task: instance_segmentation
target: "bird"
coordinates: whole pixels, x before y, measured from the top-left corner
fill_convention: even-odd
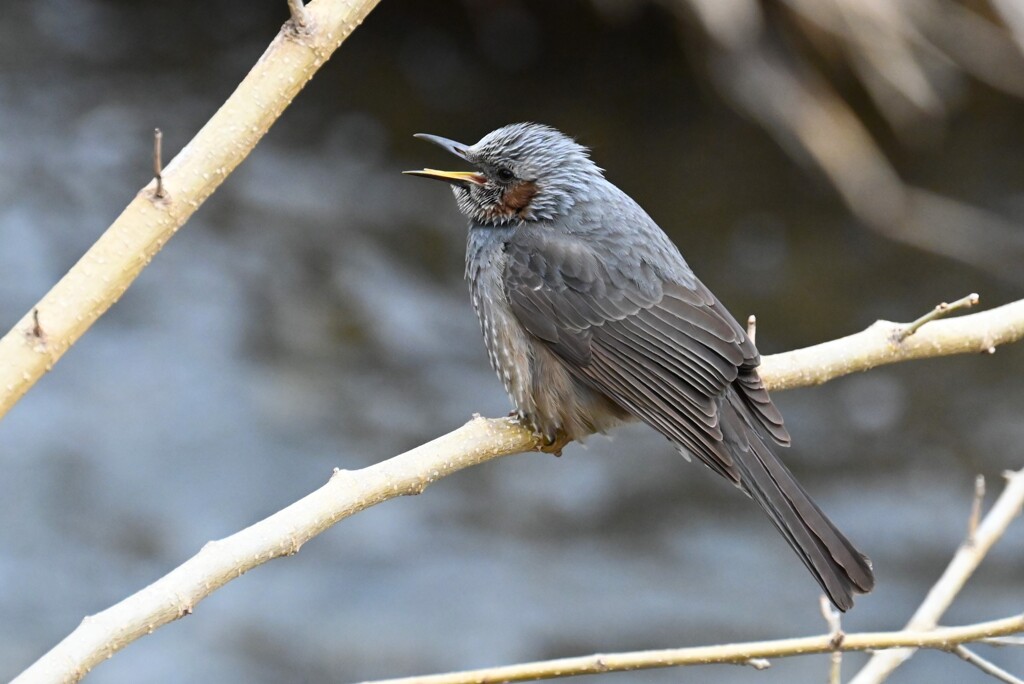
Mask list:
[[[498,128],[470,146],[428,133],[414,136],[435,144],[467,163],[473,170],[444,171],[428,168],[403,173],[449,183],[458,208],[469,220],[465,274],[491,363],[515,406],[515,415],[553,450],[628,422],[643,421],[670,441],[688,460],[692,456],[758,503],[836,607],[843,612],[853,607],[854,594],[870,592],[874,585],[872,563],[832,523],[776,455],[776,448],[790,445],[790,435],[757,370],[761,359],[753,340],[689,266],[676,246],[639,204],[608,180],[583,145],[552,127],[535,123],[517,123]]]

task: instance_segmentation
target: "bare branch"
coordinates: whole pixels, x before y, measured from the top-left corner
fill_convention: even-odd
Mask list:
[[[961,644],[952,650],[952,652],[970,664],[996,679],[1007,684],[1024,684],[1024,681],[1007,672],[996,665],[978,655]]]
[[[1011,521],[1019,514],[1024,503],[1024,469],[1016,472],[1006,472],[1007,482],[1005,489],[977,529],[972,543],[964,542],[958,550],[943,574],[906,625],[906,630],[926,630],[934,627],[996,540],[1000,538]],[[915,649],[899,649],[875,654],[850,682],[850,684],[878,684],[883,681],[898,667],[913,655]]]
[[[986,488],[984,475],[978,474],[975,480],[975,489],[970,516],[968,523],[968,532],[966,540],[966,545],[974,546],[977,528],[981,518],[981,511]]]
[[[328,484],[280,512],[228,538],[211,543],[190,560],[155,583],[102,612],[84,620],[80,626],[28,670],[19,681],[77,680],[103,659],[156,628],[191,613],[195,606],[213,591],[247,571],[274,558],[296,553],[301,545],[344,518],[363,509],[401,495],[421,492],[428,484],[467,466],[526,451],[551,449],[550,445],[513,419],[484,419],[477,417],[463,427],[411,451],[359,471],[337,473]],[[817,367],[823,360],[839,364],[850,372],[897,360],[876,351],[879,344],[893,349],[892,334],[896,324],[875,325],[863,333],[808,349],[764,358],[762,369],[770,387],[792,387],[823,382],[822,374],[835,377],[844,373]],[[1024,329],[1024,300],[989,312],[927,324],[899,347],[904,358],[954,353],[949,349],[971,350],[974,343],[956,339],[956,333],[969,338],[983,337],[986,344],[1007,341]],[[1018,492],[1024,498],[1024,475],[1018,474],[978,529],[974,547],[959,550],[957,557],[971,558],[974,567],[1009,522],[1008,492]],[[835,356],[838,348],[859,355],[858,341],[871,352],[856,362],[844,365]],[[907,345],[919,345],[910,353]],[[941,327],[957,325],[952,331]],[[781,369],[777,360],[786,359]],[[758,657],[750,653],[745,660]]]
[[[828,627],[831,639],[832,652],[830,662],[829,684],[841,684],[841,674],[842,654],[841,647],[845,639],[845,635],[841,627],[841,614],[832,604],[827,596],[822,595],[820,602],[821,611]]]
[[[48,345],[42,354],[25,334],[33,325],[31,310],[0,341],[0,417],[6,414],[32,385],[59,360],[71,345],[123,294],[144,267],[205,200],[242,161],[306,83],[380,0],[319,0],[303,10],[316,21],[300,42],[286,26],[227,101],[160,174],[159,189],[155,179],[130,203],[104,234],[34,308],[47,312]],[[159,202],[152,202],[156,190],[171,191]]]
[[[997,638],[993,638],[983,640],[979,643],[986,643],[984,644],[1000,647],[1017,647],[1024,646],[1024,637],[1001,637]]]
[[[777,390],[816,385],[847,374],[901,361],[963,353],[993,353],[998,345],[1019,340],[1024,336],[1024,299],[988,311],[948,320],[934,321],[922,326],[911,336],[902,341],[894,339],[904,325],[881,320],[859,333],[810,347],[765,357],[759,372],[769,389]]]
[[[482,682],[519,682],[591,674],[707,664],[744,664],[752,658],[773,658],[831,652],[834,648],[832,634],[821,636],[739,644],[592,655],[443,674],[374,681],[370,684],[478,684]],[[910,645],[917,648],[930,648],[949,650],[959,644],[973,642],[999,633],[1010,634],[1024,630],[1024,615],[964,627],[944,628],[922,632],[913,631],[852,634],[846,636],[839,648],[843,651],[879,650]]]
[[[528,451],[535,446],[535,437],[512,419],[485,419],[477,417],[459,429],[415,449],[358,471],[337,470],[327,484],[277,513],[225,539],[210,542],[192,558],[156,582],[106,610],[84,619],[80,626],[15,680],[20,684],[30,682],[77,681],[97,665],[133,641],[159,627],[192,613],[199,602],[223,585],[271,559],[296,554],[304,543],[343,519],[375,504],[403,495],[419,494],[431,483],[466,467],[502,456]]]

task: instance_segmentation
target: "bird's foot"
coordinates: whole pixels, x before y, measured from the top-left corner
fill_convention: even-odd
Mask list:
[[[573,441],[561,428],[556,429],[554,436],[538,430],[532,425],[532,421],[527,417],[517,411],[511,411],[508,416],[528,429],[534,429],[534,435],[539,443],[535,448],[536,451],[553,454],[557,457],[561,457],[563,448]]]
[[[538,436],[541,440],[541,445],[537,447],[538,451],[551,454],[557,457],[561,457],[563,448],[573,441],[572,439],[565,434],[562,430],[558,430],[554,437],[542,434]]]

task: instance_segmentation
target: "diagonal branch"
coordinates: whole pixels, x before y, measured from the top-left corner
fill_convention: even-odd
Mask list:
[[[536,443],[532,434],[509,419],[474,419],[459,429],[408,452],[357,471],[336,470],[327,484],[277,513],[225,539],[209,542],[192,558],[156,582],[110,608],[84,619],[78,628],[13,681],[17,684],[78,681],[92,668],[132,642],[159,627],[192,613],[197,604],[221,586],[271,559],[296,554],[303,544],[344,518],[394,497],[421,493],[431,483],[471,465],[532,449]]]
[[[380,0],[316,0],[301,10],[306,22],[299,32],[288,22],[236,90],[183,150],[162,171],[159,186],[154,179],[128,205],[110,227],[56,285],[0,341],[0,417],[6,414],[27,390],[54,365],[78,338],[118,299],[163,246],[244,159],[307,82]],[[46,345],[30,334],[33,329],[33,310],[46,320]]]
[[[21,675],[15,682],[77,681],[95,665],[154,629],[192,613],[197,604],[227,582],[270,560],[295,553],[305,543],[339,521],[366,508],[399,496],[420,493],[431,483],[467,467],[504,456],[545,448],[543,441],[513,420],[475,418],[464,426],[425,445],[359,471],[337,471],[326,485],[272,516],[222,540],[211,542],[185,563],[151,585],[98,614],[85,618],[80,626]],[[843,373],[833,368],[821,368],[822,362],[835,363],[840,350],[861,358],[840,365],[847,373],[903,359],[974,350],[1020,338],[1024,331],[1024,301],[983,313],[924,325],[903,343],[893,343],[893,332],[903,328],[893,323],[878,323],[862,333],[814,347],[764,358],[762,369],[770,388],[785,388],[819,383]],[[977,530],[975,549],[992,543],[989,521],[999,504]]]
[[[1020,679],[980,656],[973,651],[961,644],[951,651],[953,653],[980,670],[1005,684],[1024,684],[1024,680]]]
[[[1020,514],[1024,503],[1024,469],[1006,473],[1007,484],[1003,492],[979,526],[962,544],[940,578],[904,628],[907,630],[926,630],[934,627],[995,542],[1000,538],[1012,520]],[[874,655],[849,684],[877,684],[885,680],[893,671],[914,654],[913,648],[889,650]]]

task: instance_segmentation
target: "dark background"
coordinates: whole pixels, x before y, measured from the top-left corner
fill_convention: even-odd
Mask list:
[[[762,353],[790,350],[860,330],[876,319],[911,320],[940,302],[978,291],[987,307],[1020,298],[1023,281],[887,240],[855,219],[823,176],[786,153],[762,128],[733,109],[705,68],[707,46],[693,26],[659,3],[425,2],[384,0],[300,95],[262,143],[146,270],[125,296],[0,424],[0,678],[14,676],[91,614],[163,576],[205,544],[261,519],[325,482],[333,467],[359,469],[455,428],[476,412],[502,416],[510,407],[489,366],[462,279],[464,224],[444,187],[398,175],[403,169],[444,164],[443,153],[410,137],[426,131],[469,142],[504,123],[528,119],[553,124],[592,148],[595,160],[669,232],[697,271],[740,320],[756,312]],[[353,681],[595,652],[773,638],[823,632],[816,585],[757,508],[647,430],[635,427],[567,449],[563,458],[526,454],[462,472],[431,487],[424,496],[388,502],[341,523],[290,559],[272,563],[228,585],[198,606],[195,614],[133,644],[89,676],[94,682]],[[10,327],[74,263],[150,176],[151,130],[160,125],[170,159],[232,91],[286,18],[285,3],[44,1],[8,3],[0,29],[0,327]],[[1024,463],[1023,346],[987,355],[902,364],[776,396],[795,440],[786,460],[826,511],[874,559],[879,585],[842,622],[847,631],[897,629],[919,604],[964,535],[975,473],[999,490],[1001,472]],[[1024,107],[1019,100],[966,78],[938,133],[911,145],[887,129],[855,81],[840,70],[831,73],[906,181],[1000,216],[1016,230],[1024,219]],[[1024,529],[1018,523],[991,553],[943,621],[954,625],[1021,612]],[[826,656],[775,661],[769,671],[723,667],[615,675],[614,681],[824,682]],[[921,653],[890,680],[905,683],[990,681],[949,654]],[[1004,649],[989,655],[1020,673],[1024,656]],[[844,659],[849,674],[865,656]]]

